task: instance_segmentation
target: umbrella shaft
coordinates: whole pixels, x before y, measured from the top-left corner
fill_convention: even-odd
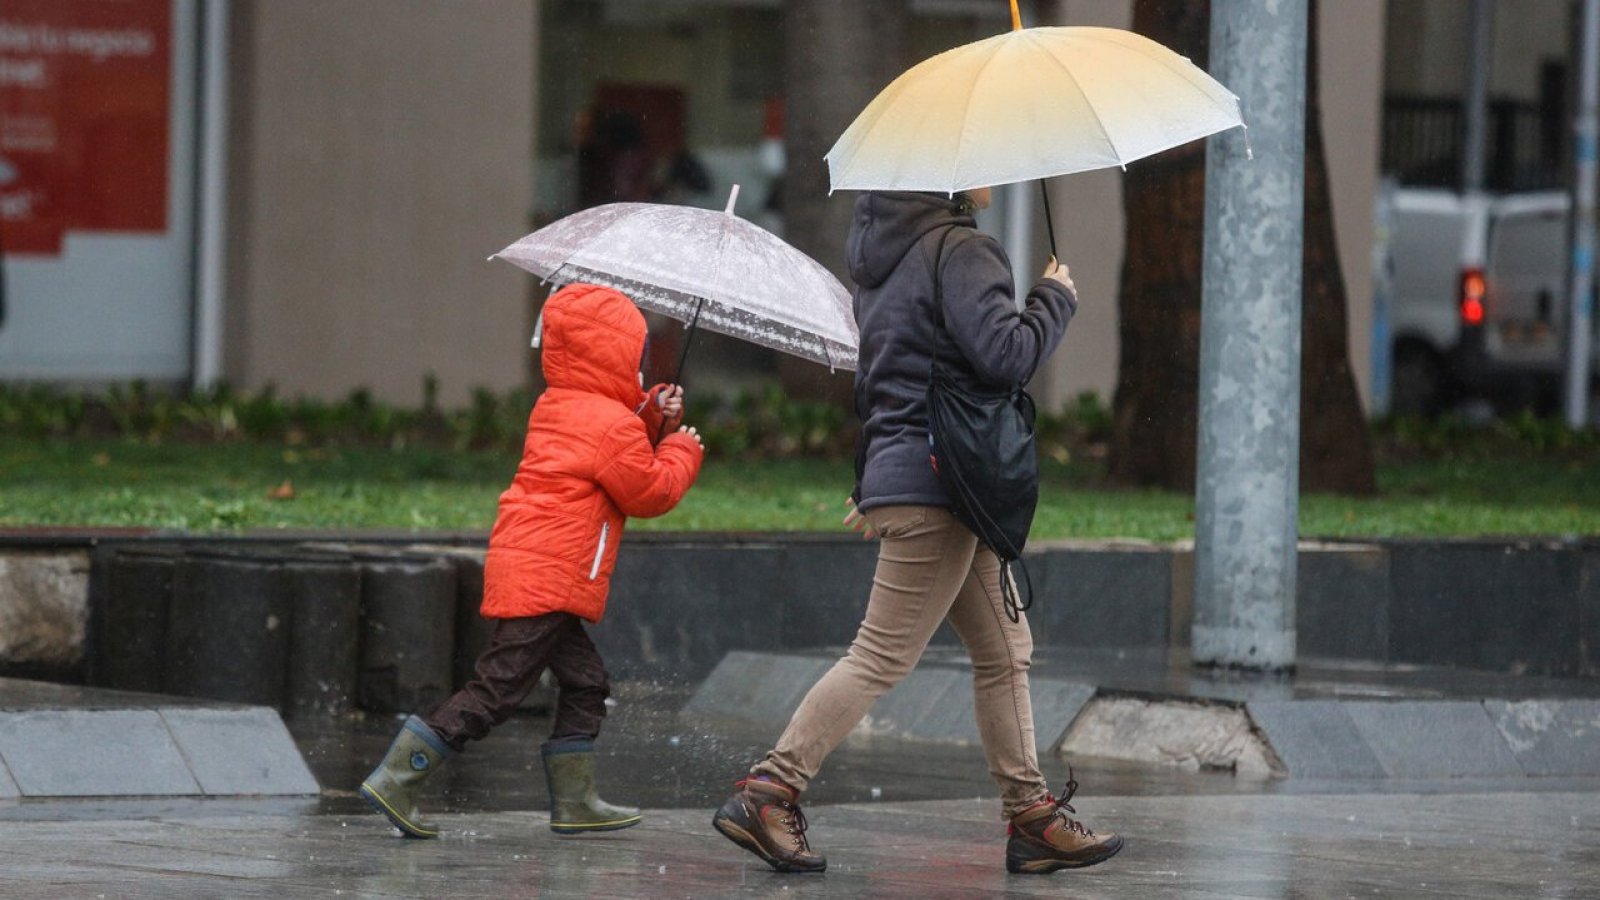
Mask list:
[[[669,384],[676,385],[681,385],[681,380],[692,339],[704,302],[704,298],[697,298],[695,310],[685,334],[683,346],[675,372]],[[656,438],[657,443],[666,436],[667,423],[664,418],[660,430]]]
[[[674,374],[670,384],[681,384],[681,379],[693,336],[704,302],[703,298],[697,298],[695,310],[685,334],[683,347],[680,353],[680,357]]]
[[[1039,182],[1043,204],[1044,215],[1052,258],[1057,258],[1056,240],[1053,225],[1053,218],[1051,213],[1049,193],[1044,179],[1040,179]]]

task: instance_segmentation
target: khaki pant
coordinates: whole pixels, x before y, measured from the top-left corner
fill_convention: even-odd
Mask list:
[[[913,669],[941,621],[947,617],[966,647],[973,666],[976,719],[991,773],[1001,790],[1004,816],[1008,818],[1048,794],[1037,760],[1028,677],[1033,641],[1025,618],[1013,624],[1002,609],[999,560],[945,509],[920,506],[892,506],[873,509],[864,515],[881,538],[878,561],[865,618],[848,652],[808,692],[776,745],[750,772],[775,778],[803,792],[827,756],[864,717],[878,697],[887,692]]]

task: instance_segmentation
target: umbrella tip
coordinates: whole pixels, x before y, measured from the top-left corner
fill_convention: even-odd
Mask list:
[[[740,185],[733,184],[725,210],[725,214],[733,215],[735,207],[740,190]]]

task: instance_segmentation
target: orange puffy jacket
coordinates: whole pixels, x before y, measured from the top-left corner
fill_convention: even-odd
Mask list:
[[[602,616],[626,516],[658,517],[673,508],[696,480],[703,452],[695,439],[675,432],[654,445],[661,418],[653,396],[640,389],[638,375],[647,334],[644,318],[627,296],[607,288],[575,283],[551,295],[543,310],[543,369],[548,386],[531,413],[523,457],[511,486],[502,494],[485,565],[482,615],[491,618],[517,618],[564,610],[596,623]]]

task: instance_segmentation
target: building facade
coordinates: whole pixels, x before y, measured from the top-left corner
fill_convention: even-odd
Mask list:
[[[526,340],[542,290],[520,271],[485,257],[537,226],[596,201],[645,198],[718,207],[740,183],[740,213],[782,233],[784,15],[779,0],[476,0],[7,0],[0,10],[0,239],[6,290],[0,328],[0,379],[93,382],[126,380],[276,386],[280,393],[335,397],[362,388],[387,401],[417,403],[430,376],[447,404],[462,402],[474,387],[501,389],[527,383],[533,361]],[[1373,204],[1386,166],[1420,179],[1450,151],[1425,147],[1423,110],[1459,105],[1468,73],[1469,4],[1451,0],[1324,0],[1319,6],[1321,101],[1340,253],[1349,296],[1351,357],[1364,390],[1370,369]],[[1090,390],[1109,399],[1117,370],[1117,291],[1122,262],[1121,173],[1108,170],[1052,180],[1057,239],[1084,297],[1076,323],[1035,391],[1047,408]],[[1534,129],[1564,147],[1548,111],[1565,105],[1571,0],[1519,0],[1517,15],[1499,18],[1490,94],[1516,107],[1547,110]],[[1005,0],[913,0],[907,43],[915,59],[1010,27]],[[1132,0],[1044,0],[1024,5],[1034,23],[1128,27]],[[1020,259],[1043,262],[1042,228],[1009,229],[1006,193],[986,222]],[[1512,150],[1507,171],[1527,169]]]

